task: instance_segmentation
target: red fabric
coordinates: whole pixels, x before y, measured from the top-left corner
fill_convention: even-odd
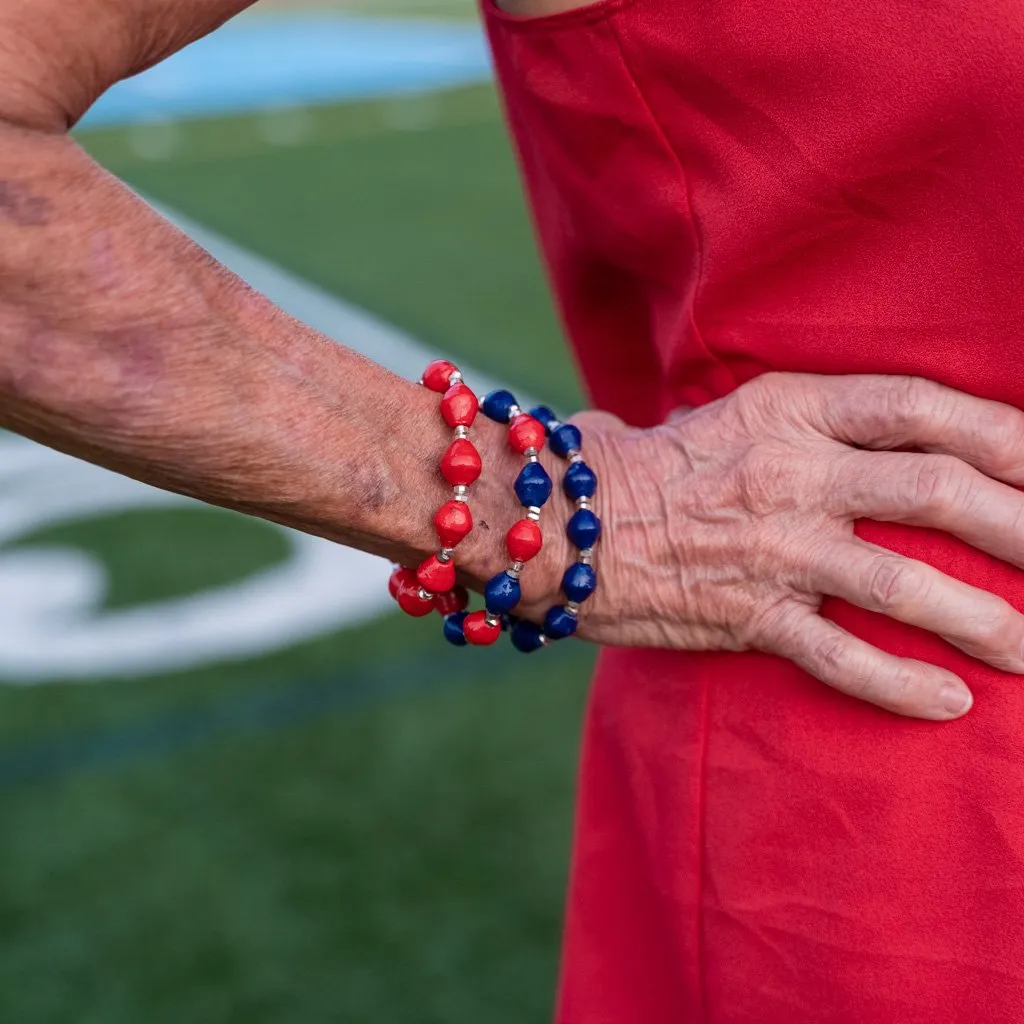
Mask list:
[[[917,373],[984,396],[1024,405],[1021,330],[1024,302],[1024,9],[1018,0],[844,0],[773,4],[752,0],[606,0],[588,9],[525,23],[487,11],[496,61],[546,257],[567,325],[594,402],[639,425],[654,424],[676,405],[707,402],[766,370]],[[915,629],[833,602],[825,610],[844,626],[891,652],[928,659],[962,673],[976,693],[976,708],[964,721],[942,726],[898,719],[832,692],[780,659],[758,655],[607,651],[601,658],[588,719],[558,1021],[562,1024],[801,1022],[968,1024],[1024,1020],[1024,682],[985,668]],[[909,528],[867,524],[862,535],[1024,605],[1022,574],[947,537]]]

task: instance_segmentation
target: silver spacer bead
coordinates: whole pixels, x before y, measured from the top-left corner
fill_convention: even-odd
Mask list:
[[[509,422],[517,416],[522,414],[522,410],[517,404],[513,404],[509,410],[508,416]]]
[[[454,427],[454,437],[457,439],[464,439],[468,438],[469,431],[468,427],[462,425]]]
[[[424,382],[422,378],[421,378],[416,382],[419,386],[423,386]]]
[[[522,563],[514,563],[511,567],[505,570],[506,575],[515,580],[519,580],[521,573],[521,569]],[[520,568],[516,568],[516,566],[520,566]]]
[[[500,619],[493,615],[488,612],[485,616],[485,622],[490,626],[500,625]]]
[[[446,548],[442,548],[438,553],[439,562],[446,563],[450,562],[454,553],[454,549]]]
[[[586,565],[590,565],[592,563],[594,555],[594,548],[589,548],[581,550],[579,557],[580,562]]]
[[[541,508],[530,506],[527,511],[527,518],[535,522],[539,522],[541,517]]]
[[[467,501],[468,489],[468,485],[455,485],[453,489],[454,496],[454,500],[463,502]]]
[[[570,601],[564,607],[565,611],[574,617],[578,616],[580,609],[579,603]]]
[[[433,598],[433,594],[421,586],[418,590],[418,595],[420,599],[425,601]]]
[[[578,463],[583,461],[583,457],[580,451],[576,450],[572,450],[568,456],[568,460],[572,463]]]
[[[537,457],[538,453],[538,449],[531,447],[525,450],[524,455],[529,458]]]
[[[534,452],[533,454],[527,453],[527,463],[539,463],[539,456]]]
[[[525,563],[521,561],[514,561],[511,568],[517,573],[521,573],[525,565]]]
[[[544,634],[540,634],[539,641],[542,647],[548,646],[551,642],[550,638]]]
[[[449,386],[453,386],[458,383],[462,383],[464,379],[461,371],[456,370],[451,373],[449,377]]]
[[[582,497],[577,498],[575,502],[577,509],[590,509],[590,498],[585,496]]]

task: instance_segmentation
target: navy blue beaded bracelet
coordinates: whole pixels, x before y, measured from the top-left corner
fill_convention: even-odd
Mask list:
[[[579,559],[565,571],[562,581],[562,590],[567,599],[566,604],[553,606],[546,614],[543,627],[521,619],[512,626],[511,639],[516,648],[525,653],[535,651],[550,641],[569,637],[577,631],[580,606],[596,591],[597,577],[593,565],[594,549],[601,535],[602,523],[590,506],[597,489],[597,475],[582,459],[582,434],[576,426],[562,423],[548,407],[540,406],[530,410],[530,415],[544,425],[552,451],[570,463],[563,480],[563,489],[577,507],[566,526],[567,537],[579,551]]]
[[[553,487],[551,479],[539,461],[539,452],[546,442],[546,428],[533,417],[524,413],[510,391],[493,391],[484,398],[481,409],[489,418],[508,427],[509,446],[524,457],[525,463],[514,484],[516,496],[525,510],[525,516],[510,527],[506,537],[506,546],[511,562],[508,568],[490,579],[484,587],[485,611],[446,620],[444,635],[452,643],[458,646],[465,644],[466,620],[475,617],[481,620],[477,628],[491,633],[499,627],[508,629],[510,612],[519,604],[521,597],[520,575],[526,563],[542,549],[542,536],[539,525],[542,508],[549,498]]]

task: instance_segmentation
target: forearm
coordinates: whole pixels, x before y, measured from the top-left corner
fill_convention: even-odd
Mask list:
[[[215,262],[92,162],[70,139],[20,129],[0,127],[0,425],[150,483],[336,539],[372,552],[411,561],[434,547],[431,513],[449,493],[436,468],[450,434],[438,414],[437,396],[397,377],[286,316]],[[481,578],[500,560],[500,531],[515,515],[510,486],[515,467],[497,428],[481,422],[475,432],[489,471],[473,492],[479,530],[467,540],[460,562]]]

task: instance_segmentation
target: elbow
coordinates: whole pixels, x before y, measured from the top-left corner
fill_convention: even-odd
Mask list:
[[[30,34],[16,33],[6,26],[0,14],[0,124],[54,135],[67,133],[84,114],[92,103],[111,83],[103,79],[101,67],[72,47],[63,53],[53,39],[35,41]]]

